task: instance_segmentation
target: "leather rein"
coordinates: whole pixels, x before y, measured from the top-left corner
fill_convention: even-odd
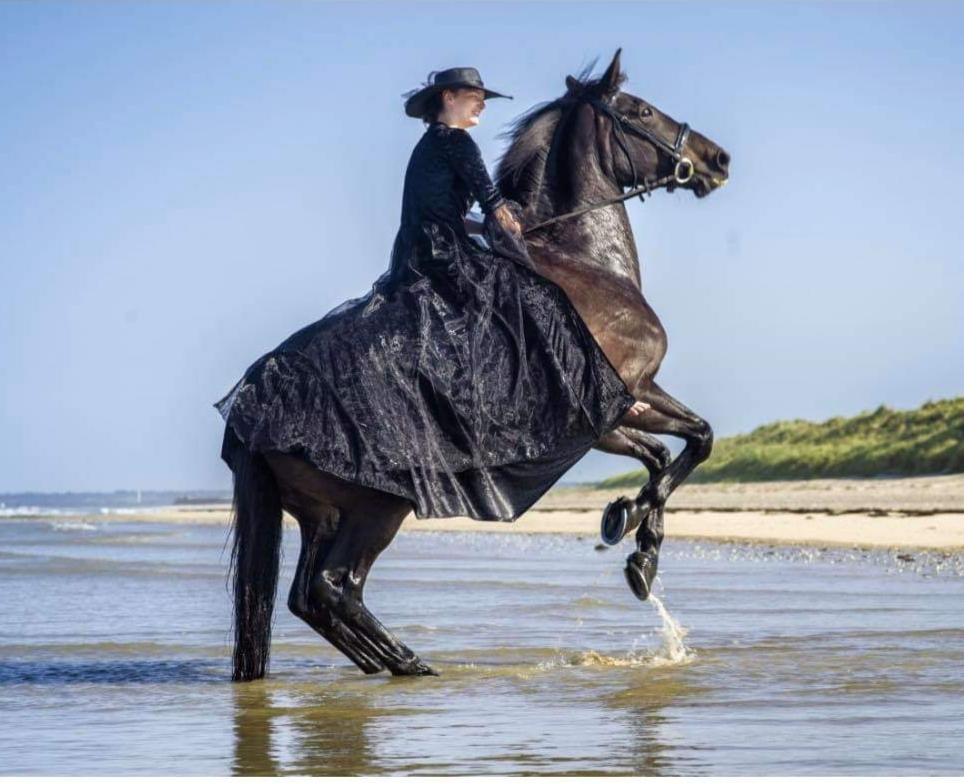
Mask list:
[[[633,181],[631,189],[619,195],[548,219],[523,230],[524,235],[556,222],[573,217],[638,196],[641,201],[653,190],[675,182],[681,185],[687,183],[693,176],[695,169],[691,160],[681,153],[691,129],[687,123],[681,123],[674,143],[670,143],[649,129],[636,124],[606,101],[591,96],[587,101],[611,118],[613,136],[629,163]],[[672,174],[650,181],[643,177],[641,185],[637,185],[639,177],[625,141],[626,130],[650,142],[673,158],[675,166]]]

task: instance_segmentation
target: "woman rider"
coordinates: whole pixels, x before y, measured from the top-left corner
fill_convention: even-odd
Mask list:
[[[476,68],[454,68],[432,73],[425,85],[406,94],[405,113],[428,125],[412,152],[405,175],[400,225],[392,251],[391,264],[365,297],[347,301],[261,357],[217,407],[247,448],[299,454],[319,468],[349,480],[408,498],[418,518],[460,516],[489,520],[513,520],[523,513],[635,405],[637,413],[647,407],[633,398],[560,287],[535,272],[522,240],[521,205],[504,198],[492,181],[468,129],[478,125],[487,97],[507,97],[485,87]],[[473,200],[479,202],[486,221],[481,225],[465,217]],[[468,236],[481,230],[489,241],[485,247]],[[228,438],[221,456],[232,463]]]

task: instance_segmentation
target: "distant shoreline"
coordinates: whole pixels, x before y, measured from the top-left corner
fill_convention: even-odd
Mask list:
[[[665,519],[666,537],[744,543],[946,550],[964,550],[964,474],[898,479],[844,479],[683,485],[671,499]],[[601,514],[607,503],[622,494],[632,496],[632,492],[586,487],[559,487],[552,490],[515,523],[486,522],[461,518],[420,520],[411,515],[404,523],[403,531],[435,531],[578,535],[598,539]],[[228,525],[230,505],[222,504],[174,505],[100,513],[42,513],[2,518],[6,521],[71,522],[100,523],[138,521],[142,522]]]

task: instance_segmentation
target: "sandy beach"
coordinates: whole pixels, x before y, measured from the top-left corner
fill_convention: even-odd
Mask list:
[[[673,495],[666,512],[666,535],[671,538],[786,544],[952,550],[964,550],[964,475],[894,479],[849,479],[684,485]],[[533,508],[514,523],[481,522],[465,518],[419,520],[412,516],[405,522],[405,530],[533,533],[554,533],[598,538],[601,513],[608,502],[630,491],[600,490],[584,487],[558,487],[546,494]],[[91,522],[118,520],[227,524],[230,508],[224,504],[182,505],[99,514],[57,515],[56,519],[75,519]],[[34,520],[49,517],[33,515]]]

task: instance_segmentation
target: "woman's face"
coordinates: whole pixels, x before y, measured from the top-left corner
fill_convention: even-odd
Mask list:
[[[479,125],[480,115],[485,106],[484,91],[478,88],[459,88],[455,90],[444,90],[442,96],[444,108],[440,119],[448,125],[465,129]]]

